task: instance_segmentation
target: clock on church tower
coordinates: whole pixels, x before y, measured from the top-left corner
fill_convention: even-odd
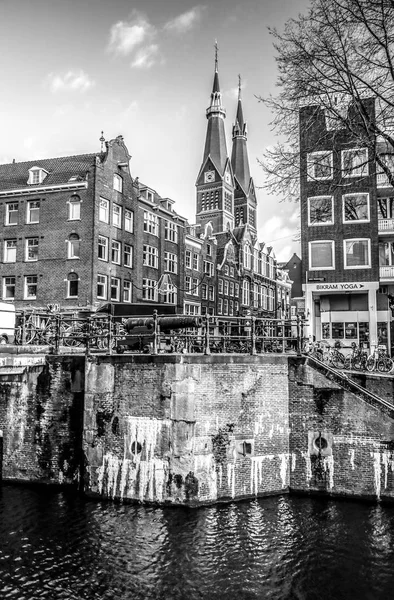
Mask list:
[[[204,183],[210,183],[215,181],[215,172],[216,171],[213,170],[205,172],[204,177]]]

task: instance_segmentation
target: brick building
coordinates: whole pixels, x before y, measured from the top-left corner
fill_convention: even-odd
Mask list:
[[[384,343],[390,351],[393,336],[390,332],[392,319],[390,306],[394,280],[393,263],[391,250],[394,233],[392,214],[392,191],[384,174],[376,175],[375,158],[377,140],[366,140],[361,118],[350,105],[348,114],[349,128],[342,129],[327,119],[324,110],[317,106],[309,106],[300,110],[301,188],[301,234],[303,281],[306,314],[309,319],[308,335],[331,342],[340,341],[343,346],[350,346],[352,342],[362,343],[371,348]],[[369,121],[375,118],[374,100],[365,100],[364,105]]]

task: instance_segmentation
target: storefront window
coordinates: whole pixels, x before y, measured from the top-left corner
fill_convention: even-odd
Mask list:
[[[351,340],[357,339],[357,323],[351,322],[353,323],[345,323],[345,339],[353,339]]]
[[[359,325],[359,341],[360,345],[366,343],[364,344],[369,344],[369,323],[365,322],[360,322]]]
[[[343,322],[339,323],[340,322],[336,323],[332,323],[332,338],[335,339],[343,339],[344,335],[344,324]]]
[[[322,339],[329,339],[330,337],[330,323],[322,323]]]

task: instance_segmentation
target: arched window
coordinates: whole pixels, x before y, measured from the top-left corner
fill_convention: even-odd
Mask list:
[[[67,281],[67,297],[70,298],[78,297],[79,278],[77,274],[73,272],[72,272],[68,274]]]
[[[244,280],[243,282],[242,289],[242,304],[248,306],[249,306],[250,302],[250,284],[248,280]]]
[[[68,201],[68,219],[71,220],[80,220],[80,215],[81,201],[79,196],[77,195],[72,195]]]
[[[245,243],[244,248],[244,266],[246,269],[250,269],[251,267],[251,250],[249,245]]]
[[[69,259],[73,259],[80,258],[80,239],[78,235],[74,233],[70,235],[68,241],[68,257]]]

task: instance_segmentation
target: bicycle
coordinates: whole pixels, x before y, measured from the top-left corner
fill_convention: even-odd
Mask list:
[[[387,373],[393,370],[394,364],[393,360],[388,356],[387,352],[385,347],[377,347],[369,356],[367,360],[366,367],[369,372],[376,371],[383,373]]]

